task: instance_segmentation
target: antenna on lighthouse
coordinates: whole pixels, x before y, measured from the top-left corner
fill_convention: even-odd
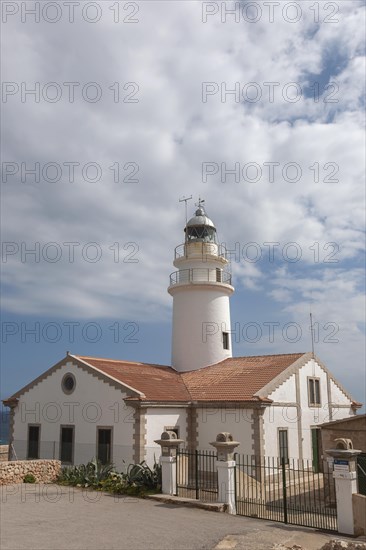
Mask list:
[[[187,226],[188,219],[187,212],[187,202],[192,199],[192,195],[189,197],[187,197],[183,196],[180,200],[179,198],[179,202],[185,202],[185,210],[186,226]]]
[[[310,322],[311,340],[312,356],[314,359],[314,334],[313,317],[312,313],[313,297],[313,291],[311,290],[310,312]]]
[[[196,205],[199,209],[205,202],[205,200],[200,198],[200,197],[199,195],[198,203],[195,203],[195,207]]]
[[[310,310],[310,321],[311,339],[312,356],[314,359],[314,333],[313,322],[312,313]]]

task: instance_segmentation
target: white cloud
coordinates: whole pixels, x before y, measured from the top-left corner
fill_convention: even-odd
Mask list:
[[[102,182],[90,183],[81,180],[79,168],[74,184],[67,181],[66,170],[60,183],[15,183],[15,178],[2,186],[4,213],[3,239],[17,243],[58,242],[64,254],[59,263],[20,261],[19,253],[3,265],[4,281],[10,291],[2,303],[8,312],[65,317],[129,317],[139,320],[168,319],[171,300],[166,291],[174,247],[183,240],[184,211],[177,201],[182,194],[203,195],[222,239],[230,246],[279,241],[280,252],[288,241],[300,244],[304,277],[294,279],[289,270],[273,278],[272,264],[240,262],[232,267],[238,289],[233,299],[242,300],[240,288],[268,290],[270,298],[285,306],[287,313],[296,316],[305,310],[310,289],[318,293],[322,316],[342,318],[349,338],[360,341],[359,324],[362,318],[358,291],[360,253],[363,248],[364,200],[363,176],[364,160],[363,106],[364,68],[362,56],[364,6],[358,1],[340,2],[339,23],[314,25],[314,13],[304,7],[302,20],[294,25],[278,17],[273,25],[264,18],[256,24],[228,22],[222,25],[219,15],[202,24],[200,2],[141,2],[138,24],[114,24],[109,11],[95,26],[78,20],[73,24],[24,24],[15,18],[3,27],[3,80],[32,83],[59,82],[64,93],[59,103],[34,103],[30,97],[24,104],[16,95],[3,104],[3,128],[8,136],[3,145],[3,160],[32,163],[76,161],[99,163],[103,170]],[[324,103],[324,94],[317,103],[310,96],[293,103],[284,101],[281,93],[287,84],[296,81],[304,92],[317,75],[322,75],[330,62],[343,68],[328,77],[338,84],[337,103]],[[228,180],[222,184],[219,173],[202,183],[201,162],[236,164],[259,163],[264,177],[256,183]],[[219,92],[202,104],[202,82],[226,83],[228,89],[256,81],[264,94],[261,101],[236,103],[229,94],[223,103]],[[90,243],[98,243],[104,255],[96,264],[85,261],[77,251],[75,263],[67,262],[64,242]],[[114,183],[110,166],[117,161],[123,166],[127,161],[139,163],[139,183]],[[113,103],[112,83],[137,82],[139,103]],[[328,264],[314,266],[314,243],[318,243],[324,261],[324,245],[333,242],[339,245],[337,270],[327,270]],[[133,242],[138,245],[137,263],[114,262],[110,247],[117,241],[123,244]],[[97,81],[103,89],[102,101],[92,104],[79,98],[83,83]],[[296,184],[284,180],[282,170],[288,162],[298,163],[303,173]],[[65,101],[65,82],[80,81],[74,104]],[[268,183],[266,162],[279,162],[274,183]],[[274,102],[267,101],[265,82],[277,82]],[[315,182],[315,162],[319,168],[320,182]],[[338,182],[325,182],[333,173]],[[122,259],[132,250],[121,250]],[[317,267],[317,277],[310,271]]]

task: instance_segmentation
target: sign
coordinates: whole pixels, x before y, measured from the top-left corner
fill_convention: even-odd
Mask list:
[[[339,470],[345,471],[349,471],[349,464],[348,460],[340,459],[334,459],[334,470],[341,471]]]

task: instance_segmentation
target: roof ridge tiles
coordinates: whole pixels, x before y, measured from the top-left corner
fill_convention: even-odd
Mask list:
[[[82,359],[89,359],[97,361],[101,361],[115,363],[119,363],[135,365],[140,365],[158,367],[171,368],[174,372],[174,369],[169,365],[158,364],[152,363],[148,363],[137,361],[132,361],[121,359],[114,359],[102,357],[93,356],[89,356],[79,355],[73,354],[74,357]]]

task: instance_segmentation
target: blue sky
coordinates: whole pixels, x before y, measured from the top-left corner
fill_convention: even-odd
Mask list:
[[[171,298],[166,291],[175,247],[183,241],[184,209],[178,198],[194,195],[187,208],[191,214],[200,194],[206,201],[207,212],[216,224],[220,240],[232,251],[232,273],[236,291],[231,300],[232,323],[238,332],[234,342],[234,355],[310,351],[309,311],[313,311],[316,339],[314,350],[357,400],[365,402],[364,231],[364,25],[364,2],[349,0],[318,5],[318,12],[310,9],[311,3],[296,3],[298,11],[275,10],[272,23],[265,4],[257,1],[258,21],[243,3],[226,2],[238,12],[225,18],[221,2],[118,2],[96,2],[96,9],[82,12],[85,2],[75,9],[73,23],[65,7],[39,14],[39,22],[21,10],[6,14],[3,30],[3,80],[2,209],[2,398],[8,396],[63,357],[66,352],[170,364]]]

